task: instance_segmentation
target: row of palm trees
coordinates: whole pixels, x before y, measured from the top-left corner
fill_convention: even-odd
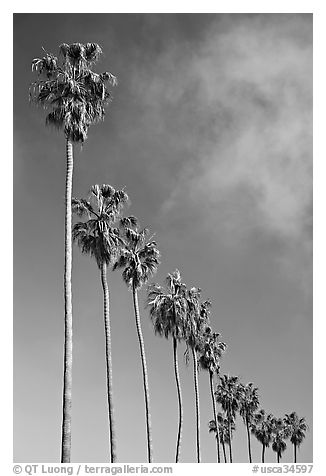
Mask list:
[[[164,287],[158,284],[149,284],[147,295],[147,305],[156,335],[172,337],[174,368],[178,400],[179,416],[175,462],[179,462],[183,418],[182,399],[177,352],[178,343],[182,341],[186,344],[186,362],[192,355],[196,421],[196,460],[201,463],[200,444],[200,403],[198,385],[198,369],[208,371],[213,414],[214,418],[209,424],[210,431],[216,431],[217,461],[221,463],[220,448],[221,442],[225,461],[225,444],[229,445],[229,462],[233,462],[232,453],[232,438],[235,427],[235,413],[239,412],[246,426],[247,431],[249,462],[252,462],[250,434],[251,431],[262,445],[262,462],[264,462],[265,450],[271,442],[279,463],[286,446],[285,439],[292,438],[296,454],[296,448],[301,442],[304,436],[305,425],[304,418],[299,426],[294,421],[277,419],[270,414],[266,415],[264,410],[257,411],[259,404],[258,389],[251,383],[243,385],[236,376],[220,375],[220,359],[226,348],[225,343],[221,342],[218,333],[212,331],[210,324],[211,301],[201,301],[201,290],[196,287],[188,288],[182,280],[180,272],[177,270],[167,276]],[[108,266],[112,266],[112,270],[123,269],[122,278],[132,291],[137,333],[139,342],[143,376],[147,438],[148,462],[153,461],[149,398],[149,390],[144,342],[142,334],[137,292],[156,271],[160,261],[160,254],[155,241],[147,238],[148,230],[138,230],[138,221],[134,216],[122,217],[123,209],[129,199],[125,191],[115,189],[109,185],[96,185],[90,188],[89,196],[85,199],[72,199],[72,210],[80,217],[86,217],[86,221],[77,222],[73,228],[72,235],[82,252],[94,257],[100,270],[104,297],[104,321],[105,325],[108,407],[110,438],[110,461],[116,461],[112,392],[112,373],[109,292],[106,275]],[[220,404],[225,415],[216,412],[216,404]],[[214,393],[214,376],[218,378],[219,382]]]
[[[184,342],[186,346],[186,362],[192,355],[196,421],[196,461],[201,463],[200,444],[200,402],[198,386],[198,369],[208,371],[214,419],[209,424],[210,432],[213,428],[216,433],[217,461],[221,463],[220,446],[221,442],[225,461],[225,444],[229,445],[229,462],[232,462],[232,438],[235,427],[235,415],[239,412],[247,428],[249,462],[252,462],[250,432],[262,443],[262,463],[266,449],[272,441],[273,450],[277,452],[278,463],[286,447],[285,439],[291,437],[296,441],[295,449],[301,442],[297,428],[288,421],[286,426],[282,420],[265,414],[264,410],[257,411],[259,404],[258,389],[251,383],[243,385],[236,376],[220,375],[220,359],[227,345],[220,341],[218,333],[214,332],[210,326],[210,300],[201,300],[201,290],[196,287],[188,288],[182,279],[179,269],[172,273],[167,275],[164,286],[157,284],[150,284],[147,289],[147,305],[156,335],[172,338],[174,369],[178,400],[179,415],[175,462],[180,462],[181,439],[183,418],[182,399],[177,352],[178,343]],[[124,190],[116,190],[110,185],[94,185],[86,199],[72,199],[72,209],[77,215],[87,220],[75,223],[72,233],[73,239],[84,253],[94,257],[100,270],[104,297],[104,321],[105,325],[108,407],[110,438],[110,461],[116,461],[112,392],[112,373],[109,292],[106,273],[109,266],[114,270],[123,269],[122,278],[132,292],[137,332],[142,366],[144,390],[148,462],[153,462],[153,455],[150,417],[149,390],[144,342],[141,329],[140,312],[138,302],[138,291],[156,271],[160,262],[160,255],[156,242],[148,237],[148,229],[138,230],[138,220],[133,216],[123,217],[123,210],[129,198]],[[214,376],[218,377],[219,383],[214,392]],[[224,413],[217,413],[216,404],[220,404]],[[305,430],[304,419],[300,430]]]
[[[287,447],[286,440],[290,440],[293,445],[294,451],[294,462],[297,463],[297,450],[305,438],[305,434],[308,427],[304,417],[300,418],[295,411],[281,418],[277,418],[270,413],[267,414],[264,409],[259,408],[260,400],[259,402],[258,388],[251,383],[244,385],[237,376],[224,375],[219,377],[220,382],[217,386],[215,394],[216,401],[221,404],[223,412],[219,412],[216,419],[209,421],[209,431],[215,433],[217,441],[222,445],[224,458],[224,462],[227,463],[225,445],[229,445],[229,462],[232,462],[232,442],[233,434],[236,428],[235,424],[236,414],[239,413],[246,427],[247,434],[248,454],[248,461],[252,464],[251,435],[252,433],[262,445],[261,463],[265,463],[265,450],[271,445],[273,450],[276,454],[277,461],[279,464],[283,454]],[[218,455],[218,460],[220,463],[220,458]]]
[[[148,382],[145,350],[141,327],[138,299],[138,291],[156,271],[160,261],[160,254],[155,241],[148,237],[148,229],[138,230],[138,221],[134,216],[122,217],[123,208],[128,199],[126,192],[114,189],[111,185],[94,185],[90,190],[88,197],[84,199],[72,198],[72,208],[76,215],[87,220],[75,223],[72,232],[73,239],[84,253],[94,257],[100,270],[104,299],[104,315],[106,346],[106,361],[109,427],[110,431],[110,462],[116,461],[112,392],[112,372],[109,300],[109,290],[107,282],[107,267],[111,265],[113,270],[122,269],[122,278],[132,292],[134,311],[142,365],[145,405],[148,461],[152,462],[152,444]],[[219,342],[219,334],[213,333],[209,325],[209,315],[210,301],[201,301],[201,289],[193,287],[189,291],[182,281],[178,269],[173,274],[169,274],[166,280],[166,288],[156,284],[149,285],[147,303],[156,333],[173,338],[173,347],[174,365],[179,405],[179,418],[176,454],[176,463],[179,459],[182,425],[182,401],[177,356],[177,344],[181,339],[186,342],[186,357],[191,352],[193,362],[196,411],[196,435],[197,461],[200,462],[200,424],[198,378],[198,365],[210,371],[211,392],[213,392],[213,374],[218,370],[219,358],[226,347],[224,343]]]
[[[44,50],[45,56],[33,60],[31,69],[37,73],[37,78],[30,88],[30,99],[50,111],[46,118],[46,123],[63,130],[66,141],[65,232],[64,299],[64,316],[65,330],[61,462],[66,463],[71,460],[72,351],[72,295],[71,290],[72,240],[76,242],[83,253],[88,254],[95,259],[99,270],[103,292],[108,416],[109,436],[109,462],[115,462],[117,458],[113,408],[110,312],[110,293],[107,278],[107,268],[122,269],[122,277],[132,294],[135,321],[141,359],[145,406],[147,453],[149,463],[153,461],[148,377],[138,298],[139,289],[155,274],[160,261],[160,255],[156,242],[146,229],[140,229],[136,218],[132,216],[123,217],[123,210],[128,200],[125,190],[116,190],[110,185],[93,185],[87,198],[83,199],[72,198],[73,163],[73,146],[86,140],[89,128],[93,124],[104,119],[106,106],[112,101],[110,87],[117,85],[117,79],[110,72],[96,73],[92,68],[102,54],[100,46],[94,43],[75,43],[69,44],[60,44],[58,57]],[[225,444],[229,445],[229,458],[232,463],[232,435],[235,428],[235,413],[239,410],[247,428],[250,460],[251,462],[250,436],[255,420],[256,428],[263,427],[264,418],[259,421],[251,417],[256,407],[250,400],[250,386],[248,392],[246,404],[238,399],[239,386],[236,377],[219,377],[220,359],[227,346],[219,340],[219,334],[213,331],[209,323],[211,303],[201,299],[201,290],[196,287],[188,288],[182,281],[178,270],[167,276],[165,285],[152,284],[148,287],[147,304],[155,332],[172,340],[174,370],[177,392],[179,413],[175,461],[179,463],[183,420],[182,393],[180,384],[177,349],[181,341],[185,342],[187,362],[192,355],[196,418],[196,460],[200,463],[200,405],[198,385],[198,368],[208,371],[213,418],[209,428],[216,433],[217,460],[221,462],[220,447],[221,443],[225,460]],[[84,220],[72,225],[72,212]],[[214,392],[214,379],[216,375],[220,382]],[[217,403],[221,404],[224,413],[217,412]],[[263,453],[269,443],[263,442]],[[295,456],[299,440],[295,440]]]

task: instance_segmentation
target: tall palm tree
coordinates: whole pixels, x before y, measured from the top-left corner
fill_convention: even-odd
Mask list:
[[[115,190],[112,186],[103,184],[92,186],[89,193],[88,199],[72,199],[72,207],[74,212],[80,217],[88,217],[87,221],[75,223],[72,232],[73,239],[78,245],[83,253],[89,255],[94,258],[100,271],[104,302],[104,319],[106,362],[107,391],[110,453],[110,462],[116,462],[116,441],[114,427],[113,411],[112,378],[111,335],[110,315],[109,306],[110,302],[109,295],[109,289],[107,281],[107,268],[116,257],[122,242],[118,228],[128,225],[137,223],[134,217],[121,218],[122,209],[128,200],[127,194],[122,190]]]
[[[51,53],[46,52],[42,58],[37,58],[32,61],[32,70],[38,74],[37,79],[30,87],[30,99],[50,111],[46,118],[46,124],[53,125],[64,132],[66,143],[65,217],[65,254],[64,277],[64,323],[65,327],[64,350],[63,414],[62,422],[61,463],[69,463],[71,458],[71,422],[72,400],[72,301],[71,280],[72,258],[72,215],[71,210],[73,163],[73,143],[82,143],[86,140],[88,131],[90,125],[104,119],[105,107],[111,101],[111,95],[107,86],[116,84],[116,78],[110,73],[106,72],[98,74],[91,69],[102,53],[100,46],[95,43],[74,43],[70,45],[64,43],[60,47],[60,59]]]
[[[210,301],[200,302],[201,292],[200,288],[193,287],[186,293],[187,303],[187,318],[185,324],[185,336],[187,348],[186,355],[186,361],[188,361],[188,354],[190,348],[193,359],[193,370],[195,395],[196,415],[196,445],[197,463],[201,463],[200,446],[200,406],[198,380],[198,355],[200,355],[203,345],[203,339],[204,333],[209,324],[209,309],[211,305]]]
[[[293,445],[294,449],[294,463],[298,462],[297,461],[297,448],[299,448],[305,437],[305,432],[309,429],[306,422],[305,417],[300,418],[295,411],[290,414],[286,414],[284,420],[285,423],[288,427],[290,440]]]
[[[148,287],[148,297],[147,304],[150,309],[150,316],[154,325],[155,334],[163,335],[167,338],[171,335],[173,346],[173,361],[178,400],[178,412],[179,412],[175,462],[179,463],[182,431],[183,415],[182,397],[179,373],[177,350],[177,345],[184,337],[184,328],[187,310],[186,293],[186,286],[182,283],[180,273],[177,268],[172,274],[167,275],[165,288],[157,284],[153,284]]]
[[[123,268],[122,276],[125,283],[132,292],[135,318],[141,358],[142,367],[146,417],[147,439],[148,462],[151,463],[153,457],[150,415],[148,380],[145,350],[141,326],[138,298],[138,291],[156,271],[160,261],[160,254],[157,248],[156,242],[151,239],[147,240],[149,232],[146,228],[140,231],[135,227],[126,227],[124,234],[124,242],[118,259],[114,264],[113,269]]]
[[[250,434],[250,430],[254,414],[258,408],[259,404],[258,388],[253,386],[253,383],[249,383],[245,385],[240,383],[239,412],[243,419],[245,426],[246,424],[248,446],[249,462],[252,463],[251,445]]]
[[[220,342],[219,337],[220,334],[213,332],[210,327],[207,327],[203,337],[203,343],[202,352],[200,356],[199,361],[200,368],[208,371],[209,377],[210,388],[212,403],[216,432],[217,459],[219,464],[221,462],[220,453],[220,448],[219,444],[220,440],[219,435],[219,428],[217,420],[216,402],[214,393],[213,382],[213,378],[214,374],[218,375],[220,366],[219,364],[222,354],[226,349],[226,343]]]
[[[239,408],[240,391],[239,386],[239,378],[236,376],[223,375],[225,376],[220,376],[220,382],[217,386],[215,394],[217,402],[221,404],[224,411],[225,411],[228,422],[229,440],[229,451],[230,463],[234,462],[233,461],[232,456],[232,447],[231,428],[232,422],[235,418],[236,412]]]
[[[272,414],[267,414],[263,408],[256,413],[254,414],[252,422],[252,427],[251,431],[257,439],[262,445],[262,463],[266,462],[265,461],[265,449],[269,447],[270,443],[272,442],[273,422],[273,418],[274,418]]]
[[[289,431],[289,427],[284,423],[284,419],[280,418],[273,418],[272,423],[272,449],[276,454],[277,459],[277,463],[280,463],[282,456],[287,447],[285,440],[290,436]]]
[[[218,432],[220,444],[222,445],[224,459],[224,463],[227,463],[227,459],[225,445],[230,445],[230,435],[232,439],[235,428],[235,422],[233,418],[231,419],[231,423],[229,427],[229,420],[220,411],[217,415],[216,421],[212,419],[209,423],[209,432],[215,432],[217,437],[217,430]],[[215,424],[217,420],[217,425]]]

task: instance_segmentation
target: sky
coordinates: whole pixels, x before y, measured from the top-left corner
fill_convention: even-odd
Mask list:
[[[75,146],[73,196],[85,197],[91,185],[106,183],[126,190],[131,200],[127,213],[136,215],[155,235],[163,260],[152,282],[163,283],[166,275],[178,268],[188,286],[200,286],[203,297],[212,299],[211,323],[228,347],[221,363],[221,372],[239,376],[244,383],[253,382],[259,388],[261,407],[279,417],[294,411],[307,419],[309,430],[297,457],[300,462],[312,462],[312,67],[312,14],[14,14],[14,163],[14,461],[57,462],[60,457],[62,388],[65,140],[63,134],[45,126],[45,112],[28,103],[28,87],[32,80],[31,61],[45,50],[56,53],[61,42],[98,42],[105,53],[95,70],[112,72],[119,80],[104,122],[92,127],[84,147]],[[72,280],[74,332],[72,461],[108,462],[104,333],[100,276],[95,262],[74,247]],[[131,295],[117,271],[108,275],[111,296],[113,381],[118,462],[146,462],[146,440],[141,368]],[[177,432],[177,398],[173,374],[172,343],[154,334],[145,304],[146,288],[140,292],[141,314],[148,366],[155,462],[173,462]],[[181,462],[195,462],[195,405],[191,366],[184,365],[184,348],[180,347],[179,356],[184,406],[184,426],[181,451]],[[208,432],[208,422],[212,417],[208,375],[200,372],[202,461],[216,462],[215,440]],[[247,462],[246,429],[238,416],[233,446],[234,462]],[[253,438],[253,459],[260,460],[260,446]],[[283,456],[284,463],[292,460],[291,444]],[[269,448],[265,462],[275,462],[275,454]]]

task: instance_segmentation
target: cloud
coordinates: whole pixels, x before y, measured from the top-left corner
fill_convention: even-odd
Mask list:
[[[203,36],[195,42],[171,35],[144,67],[143,77],[136,77],[138,93],[142,96],[144,107],[139,119],[157,144],[158,155],[162,154],[162,140],[165,146],[164,158],[171,168],[171,189],[161,208],[163,216],[179,215],[182,208],[191,207],[193,213],[203,216],[203,207],[208,221],[218,223],[219,230],[243,232],[258,228],[289,238],[296,238],[307,232],[307,222],[311,210],[312,166],[312,88],[311,15],[268,14],[264,15],[216,15],[216,22],[210,22]]]
[[[213,232],[227,245],[238,245],[256,233],[279,240],[288,249],[278,257],[285,270],[294,276],[309,276],[309,283],[304,286],[310,289],[312,198],[312,16],[303,14],[263,14],[259,15],[216,15],[193,41],[188,35],[176,34],[173,29],[163,43],[156,44],[152,54],[145,58],[138,55],[137,74],[131,84],[143,104],[134,129],[133,143],[145,141],[152,144],[151,167],[161,167],[161,163],[165,164],[164,185],[167,191],[160,210],[160,219],[170,228],[203,227]]]

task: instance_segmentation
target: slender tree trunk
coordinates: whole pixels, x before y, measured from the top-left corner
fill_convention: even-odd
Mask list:
[[[140,350],[142,367],[143,377],[143,381],[145,401],[146,420],[147,436],[147,440],[148,462],[151,463],[152,461],[152,455],[153,451],[152,447],[151,424],[149,398],[148,380],[147,371],[146,361],[145,350],[141,327],[139,310],[137,290],[133,285],[133,298],[135,317]]]
[[[232,442],[231,425],[231,414],[230,409],[228,404],[228,410],[227,414],[228,418],[228,426],[229,444],[229,449],[230,463],[232,463],[233,462],[232,457]]]
[[[222,443],[222,444],[224,459],[224,463],[227,463],[227,460],[226,453],[224,439]]]
[[[263,443],[262,448],[262,463],[266,462],[264,461],[265,453],[265,446]]]
[[[108,415],[109,426],[110,448],[110,463],[116,462],[116,440],[114,427],[113,410],[113,396],[112,373],[112,365],[111,342],[110,316],[109,307],[110,303],[109,296],[109,290],[107,282],[107,267],[106,263],[102,263],[101,268],[101,279],[103,291],[104,301],[104,315],[105,337],[106,364],[107,384]]]
[[[72,297],[71,282],[72,260],[72,213],[71,209],[72,189],[73,165],[73,146],[71,141],[67,139],[66,144],[66,174],[65,197],[65,254],[64,277],[64,306],[65,310],[64,323],[64,371],[63,394],[62,438],[61,445],[61,463],[70,463],[71,459],[71,422],[72,400]]]
[[[179,414],[178,433],[177,438],[176,453],[175,462],[177,463],[179,462],[180,450],[182,431],[183,413],[182,402],[181,388],[180,381],[178,365],[177,348],[177,340],[174,336],[173,339],[173,349],[174,367],[175,377],[177,389],[178,399]]]
[[[280,455],[278,451],[277,454],[277,463],[280,463]]]
[[[196,352],[194,348],[192,348],[193,360],[194,369],[193,367],[194,375],[194,384],[195,392],[196,414],[196,441],[197,459],[197,463],[201,463],[200,450],[200,412],[199,399],[198,378],[198,371],[197,356]]]
[[[216,408],[216,403],[214,394],[213,383],[213,374],[210,370],[209,372],[210,387],[212,402],[214,419],[216,427],[216,441],[217,451],[218,463],[220,463],[220,452],[219,439],[220,441],[219,433]]]
[[[251,447],[251,443],[250,434],[248,418],[246,416],[246,423],[247,433],[248,445],[249,461],[251,464],[252,462]]]
[[[298,462],[297,461],[297,446],[298,445],[294,444],[294,463]]]

